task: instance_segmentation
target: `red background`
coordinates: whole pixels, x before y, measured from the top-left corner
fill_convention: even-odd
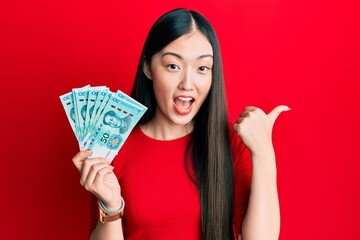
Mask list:
[[[222,49],[230,114],[233,121],[246,105],[254,105],[262,108],[267,112],[279,104],[288,104],[293,110],[281,115],[275,125],[273,136],[277,156],[278,174],[278,185],[281,207],[281,239],[360,239],[358,216],[360,212],[358,138],[360,131],[358,84],[360,77],[360,9],[358,0],[319,1],[253,0],[201,1],[185,0],[180,3],[171,3],[167,1],[133,1],[126,5],[118,1],[10,1],[0,4],[0,77],[2,85],[1,98],[1,203],[0,233],[8,239],[86,239],[89,214],[89,196],[79,183],[79,176],[71,161],[72,157],[78,150],[76,141],[59,100],[59,95],[87,84],[108,86],[114,91],[121,89],[129,94],[142,45],[150,26],[164,12],[176,7],[185,7],[198,10],[208,17],[217,31]]]

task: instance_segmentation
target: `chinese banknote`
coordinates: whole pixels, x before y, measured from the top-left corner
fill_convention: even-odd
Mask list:
[[[60,96],[61,101],[72,129],[79,143],[80,150],[91,149],[93,154],[89,157],[103,157],[111,162],[117,154],[130,133],[147,109],[146,107],[119,90],[116,93],[112,92],[105,86],[92,87],[88,85],[84,87],[72,89],[72,91]]]

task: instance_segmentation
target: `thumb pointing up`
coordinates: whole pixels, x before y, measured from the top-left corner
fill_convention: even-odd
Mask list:
[[[261,149],[269,149],[271,145],[271,138],[273,126],[277,118],[282,112],[291,110],[288,106],[283,105],[279,105],[272,110],[269,114],[267,114],[259,108],[252,106],[246,107],[244,111],[237,120],[233,127],[235,131],[241,138],[244,143],[249,149],[251,152],[262,151]]]
[[[285,111],[287,111],[291,110],[288,106],[282,105],[280,105],[276,107],[268,114],[268,118],[272,126],[274,125],[275,121],[280,114],[281,113]]]

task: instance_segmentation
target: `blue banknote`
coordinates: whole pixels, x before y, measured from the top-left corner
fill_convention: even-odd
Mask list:
[[[103,157],[111,162],[117,154],[130,133],[148,108],[142,105],[135,105],[129,101],[126,101],[116,96],[113,92],[109,97],[109,99],[93,129],[84,140],[85,142],[83,148],[86,149],[91,149],[93,152],[90,157]]]
[[[92,117],[92,115],[94,111],[95,105],[98,98],[99,92],[102,90],[108,91],[108,88],[104,86],[99,86],[101,87],[93,87],[89,88],[88,93],[88,100],[86,106],[87,106],[86,109],[84,125],[84,136],[86,136],[90,128],[90,121]]]
[[[89,88],[77,88],[72,90],[75,108],[76,129],[76,133],[81,142],[83,140],[84,136],[85,119],[87,106]]]
[[[75,123],[76,125],[75,118],[75,112],[74,108],[72,92],[68,93],[67,93],[60,96],[60,99],[63,106],[69,122],[74,133],[76,136],[76,128]],[[77,137],[78,141],[80,140]]]
[[[106,86],[91,87],[89,85],[81,88],[75,88],[70,92],[59,96],[72,129],[76,136],[81,150],[88,149],[92,149],[92,155],[89,157],[103,157],[111,162],[117,154],[132,130],[146,111],[147,107],[138,102],[126,94],[119,90],[115,93],[110,91]]]
[[[69,122],[74,133],[78,141],[80,141],[80,137],[79,132],[77,132],[79,129],[79,124],[77,116],[76,101],[74,101],[74,97],[73,92],[69,92],[60,96],[60,100],[63,106]],[[86,89],[90,87],[90,85],[86,85],[86,86],[78,89]]]

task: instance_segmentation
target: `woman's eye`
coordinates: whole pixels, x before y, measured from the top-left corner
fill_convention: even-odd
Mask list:
[[[209,70],[210,70],[210,68],[206,66],[201,66],[200,68],[199,66],[199,70],[202,72],[205,72]]]
[[[179,70],[180,69],[179,66],[178,66],[175,64],[168,64],[167,67],[168,69],[173,70]]]

